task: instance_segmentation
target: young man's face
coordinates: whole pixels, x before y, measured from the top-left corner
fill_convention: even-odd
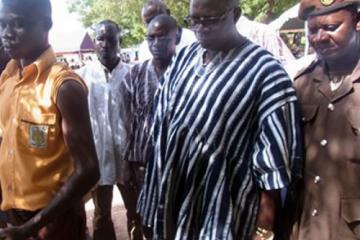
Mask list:
[[[356,29],[356,16],[347,10],[341,10],[336,12],[321,16],[317,16],[311,17],[308,20],[309,35],[308,36],[309,42],[319,56],[325,60],[338,60],[345,57],[349,54],[353,54],[353,49],[354,45],[359,37],[359,33]]]
[[[94,44],[95,42],[95,50],[98,57],[101,62],[106,66],[113,63],[113,61],[117,61],[117,54],[119,50],[119,32],[111,25],[103,24],[99,26],[98,26],[96,30],[96,34]]]
[[[162,59],[166,60],[171,58],[175,53],[176,49],[176,33],[177,29],[169,29],[169,27],[165,26],[160,23],[153,23],[155,24],[151,24],[148,28],[147,37],[148,46],[149,44],[149,49],[152,54],[154,59],[160,60]]]
[[[46,38],[47,30],[45,26],[45,17],[35,16],[28,12],[26,15],[26,11],[22,11],[20,7],[16,9],[2,5],[0,9],[0,35],[3,43],[4,49],[9,56],[14,59],[31,58],[33,54],[45,44],[46,44]]]

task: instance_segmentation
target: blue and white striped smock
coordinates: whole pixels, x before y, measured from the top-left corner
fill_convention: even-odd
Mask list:
[[[139,209],[145,224],[154,227],[154,239],[247,239],[254,228],[258,209],[260,189],[278,189],[288,185],[291,180],[292,171],[300,166],[301,145],[300,132],[300,120],[295,92],[292,83],[279,63],[268,52],[248,41],[245,44],[226,53],[219,53],[206,67],[200,63],[205,50],[196,43],[181,51],[164,77],[162,86],[158,92],[154,131],[155,148],[153,161],[149,161],[143,190],[139,200]]]

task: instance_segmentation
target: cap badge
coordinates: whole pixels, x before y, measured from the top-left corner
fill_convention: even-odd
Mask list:
[[[320,0],[321,4],[325,6],[329,6],[333,4],[335,1],[336,0]]]

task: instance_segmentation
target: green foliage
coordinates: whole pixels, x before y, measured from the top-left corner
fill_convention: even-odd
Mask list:
[[[123,30],[123,40],[122,45],[125,47],[140,43],[144,39],[145,31],[140,14],[141,8],[146,0],[70,0],[69,10],[80,14],[81,20],[86,27],[91,26],[100,21],[106,19],[110,19],[118,23]],[[241,0],[241,5],[244,15],[261,22],[268,22],[278,16],[284,11],[297,3],[299,0]],[[188,14],[189,4],[189,0],[164,0],[165,3],[171,11],[171,15],[174,16],[180,25],[184,25],[183,19]]]
[[[189,1],[185,0],[164,0],[164,1],[166,5],[170,10],[171,11],[171,15],[176,19],[179,25],[184,26],[184,17],[188,15],[189,9]]]
[[[298,0],[241,0],[242,5],[243,13],[251,19],[253,19],[262,22],[267,23],[279,16],[283,12],[299,2]]]
[[[140,11],[143,1],[141,0],[127,0],[129,1],[121,0],[72,0],[69,7],[70,11],[79,13],[82,22],[86,27],[90,27],[94,25],[98,22],[105,19],[110,19],[118,23],[122,30],[122,46],[126,47],[133,45],[142,41],[144,37],[145,33],[145,29],[143,25],[141,20]]]

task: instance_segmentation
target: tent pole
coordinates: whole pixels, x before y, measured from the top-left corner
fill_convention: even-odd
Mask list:
[[[304,26],[305,24],[305,51],[304,56],[308,56],[309,54],[309,48],[308,33],[308,29],[307,22],[306,20]]]

